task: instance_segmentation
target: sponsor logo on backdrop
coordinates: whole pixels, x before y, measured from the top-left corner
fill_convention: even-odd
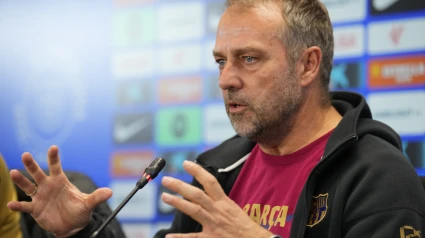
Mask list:
[[[122,228],[126,236],[126,238],[152,238],[157,230],[153,231],[151,223],[136,223],[138,224],[130,223],[122,223]]]
[[[361,84],[363,68],[361,63],[337,63],[333,65],[331,75],[330,86],[333,90],[334,89],[360,88]]]
[[[371,2],[374,9],[379,10],[385,10],[394,5],[396,3],[401,1],[399,0],[373,0],[369,2]]]
[[[401,38],[404,32],[404,26],[400,25],[393,25],[390,31],[389,36],[393,43],[395,45],[399,44]]]
[[[145,44],[149,44],[155,42],[155,12],[153,7],[144,7],[139,10],[131,10],[129,11],[116,13],[114,17],[113,28],[113,38],[115,46],[128,46]]]
[[[342,22],[362,20],[366,17],[366,6],[367,0],[321,0],[325,5],[329,13],[332,23],[337,23]]]
[[[368,100],[372,113],[374,119],[381,121],[387,124],[403,136],[425,135],[425,90],[416,90],[414,91],[406,91],[390,92],[372,93],[368,95]]]
[[[195,73],[201,70],[202,64],[202,48],[200,44],[193,44],[191,45],[184,45],[177,47],[167,47],[161,48],[160,53],[160,73],[165,74]]]
[[[118,104],[123,106],[126,105],[136,105],[145,104],[151,102],[152,94],[151,96],[152,91],[151,86],[151,82],[147,80],[144,80],[146,81],[119,84],[118,86],[117,93],[117,98]]]
[[[425,1],[421,0],[409,0],[408,2],[400,0],[371,0],[370,2],[369,0],[369,5],[371,12],[372,16],[376,15],[387,14],[404,12],[413,11],[417,11],[425,9]]]
[[[206,77],[206,82],[208,86],[207,89],[207,95],[208,99],[213,100],[218,99],[222,100],[223,99],[223,95],[220,87],[219,86],[219,73],[209,73]]]
[[[199,76],[191,76],[187,77],[167,78],[159,80],[159,103],[188,103],[199,102],[201,101],[203,89],[202,88],[202,78]]]
[[[154,151],[148,150],[142,151],[125,151],[113,152],[111,160],[111,176],[116,177],[126,177],[131,176],[140,177],[143,173],[146,167],[151,163],[155,156]]]
[[[149,143],[153,141],[153,115],[150,113],[143,114],[118,115],[115,119],[113,130],[113,138],[116,144],[140,143]]]
[[[204,141],[209,144],[219,143],[224,141],[224,140],[228,139],[236,134],[231,124],[227,114],[225,110],[224,104],[209,104],[204,110],[204,129],[205,127],[204,136]]]
[[[191,150],[176,150],[172,151],[169,151],[163,152],[163,156],[167,161],[167,163],[163,171],[172,174],[181,174],[186,172],[183,168],[183,163],[185,160],[189,160],[193,161],[195,160],[197,155],[197,151]]]
[[[213,35],[215,35],[217,30],[218,24],[222,14],[223,14],[225,8],[224,3],[224,1],[220,0],[221,1],[210,2],[208,3],[207,8],[207,26],[208,34]]]
[[[201,142],[201,113],[199,107],[177,107],[173,108],[167,108],[159,109],[156,120],[156,142],[161,146],[168,146],[191,145],[196,145]]]
[[[113,76],[118,80],[124,80],[129,78],[133,78],[150,77],[154,74],[155,65],[153,65],[157,62],[157,58],[152,50],[145,50],[143,51],[138,51],[124,52],[118,53],[113,56],[112,65]]]
[[[335,49],[334,56],[335,58],[354,57],[362,56],[364,53],[364,29],[363,25],[354,25],[346,27],[338,27],[334,28],[334,35]]]
[[[403,141],[402,144],[403,152],[415,168],[419,168],[424,169],[425,167],[425,142],[423,141]]]
[[[29,66],[27,70],[27,79],[24,85],[22,85],[22,91],[17,101],[13,103],[14,128],[20,149],[31,153],[40,165],[46,165],[46,152],[50,146],[54,144],[60,146],[67,141],[73,130],[78,124],[86,120],[87,102],[88,94],[85,79],[81,73],[81,65],[79,65],[79,57],[70,50],[68,50],[61,46],[48,45],[50,46],[40,52],[33,51],[28,60]]]
[[[157,27],[158,39],[161,42],[172,42],[186,40],[192,40],[201,39],[204,35],[204,4],[201,2],[186,2],[182,1],[177,3],[169,3],[160,6],[158,10],[158,18],[157,16],[158,23]]]
[[[418,85],[425,84],[425,56],[415,56],[413,57],[390,58],[371,60],[369,63],[369,84],[371,88],[378,87],[395,86]]]
[[[418,29],[425,29],[425,18],[413,18],[411,19],[407,19],[392,21],[373,22],[368,25],[368,48],[370,54],[395,53],[400,52],[421,50],[425,49],[425,31]]]
[[[150,219],[154,217],[156,212],[155,210],[155,206],[157,191],[157,186],[154,181],[149,183],[144,187],[142,192],[136,193],[128,203],[122,209],[117,216],[120,219]],[[112,180],[109,186],[113,192],[113,196],[109,200],[111,209],[115,209],[127,196],[134,188],[138,179],[133,180]]]

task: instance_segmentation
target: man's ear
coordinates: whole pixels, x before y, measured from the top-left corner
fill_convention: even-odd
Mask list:
[[[320,48],[316,46],[314,46],[304,50],[304,51],[299,59],[300,73],[300,85],[303,87],[308,87],[318,76],[320,71],[320,67],[322,59],[322,52]]]

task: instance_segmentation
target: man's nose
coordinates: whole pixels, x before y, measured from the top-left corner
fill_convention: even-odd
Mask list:
[[[234,88],[239,89],[243,86],[242,82],[240,78],[240,75],[237,68],[232,63],[228,62],[221,71],[220,73],[219,82],[219,86],[222,90],[226,90],[230,88]]]

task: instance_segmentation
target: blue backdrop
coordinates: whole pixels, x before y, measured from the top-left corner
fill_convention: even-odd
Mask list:
[[[51,144],[59,146],[64,169],[81,171],[89,175],[100,187],[109,186],[115,193],[109,201],[112,208],[116,207],[132,188],[146,166],[157,156],[166,157],[168,164],[161,176],[168,174],[189,180],[182,170],[181,164],[184,159],[193,160],[199,153],[216,145],[234,133],[225,113],[218,84],[218,71],[212,55],[217,24],[223,9],[223,1],[207,0],[137,0],[93,1],[1,0],[0,5],[0,125],[1,138],[0,149],[10,168],[22,168],[20,157],[23,152],[30,151],[42,166],[46,168],[46,151]],[[402,136],[405,154],[420,174],[425,173],[425,0],[323,0],[329,11],[334,25],[335,47],[335,62],[331,77],[331,88],[335,90],[351,90],[365,95],[372,109],[374,117],[389,124]],[[159,194],[164,190],[157,179],[139,192],[119,215],[129,237],[150,237],[158,228],[169,225],[174,210],[160,201]]]

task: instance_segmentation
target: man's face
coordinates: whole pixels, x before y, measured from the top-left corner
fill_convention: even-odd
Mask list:
[[[226,10],[221,19],[218,28],[214,56],[220,68],[220,74],[219,85],[223,92],[226,111],[236,132],[240,135],[258,142],[265,142],[273,137],[285,136],[291,128],[293,118],[299,107],[301,98],[301,88],[298,84],[295,74],[295,66],[289,64],[286,58],[286,52],[280,34],[283,27],[283,19],[276,6],[262,6],[258,8],[245,8],[231,7]]]

